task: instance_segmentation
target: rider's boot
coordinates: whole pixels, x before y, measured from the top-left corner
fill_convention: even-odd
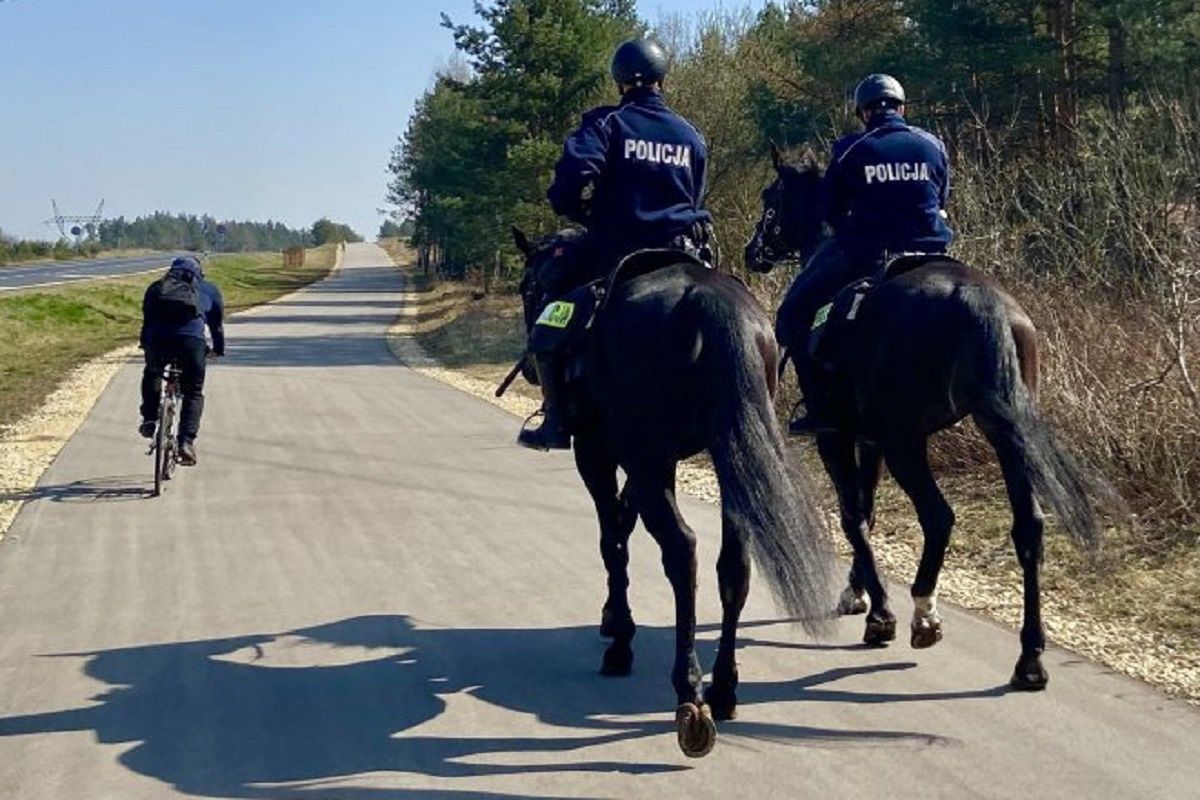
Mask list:
[[[805,415],[791,420],[788,425],[789,434],[800,436],[813,436],[837,432],[838,428],[835,420],[836,414],[830,378],[804,347],[793,358],[804,401]]]
[[[184,466],[194,466],[197,462],[197,456],[196,449],[193,439],[181,438],[179,441],[179,463]]]
[[[149,439],[154,437],[156,426],[156,421],[153,419],[143,419],[138,427],[138,433],[143,437]]]
[[[557,360],[542,356],[533,356],[532,360],[536,369],[543,395],[543,402],[540,413],[542,417],[541,424],[536,428],[523,428],[518,437],[518,444],[528,448],[541,450],[560,449],[571,449],[571,437],[566,428],[563,416],[563,367]]]

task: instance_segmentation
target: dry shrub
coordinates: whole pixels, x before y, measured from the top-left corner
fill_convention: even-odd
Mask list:
[[[1151,98],[1137,118],[1096,118],[1079,132],[1079,147],[1068,156],[987,165],[959,163],[953,218],[961,234],[956,253],[970,263],[998,276],[1022,302],[1039,328],[1042,357],[1041,402],[1049,417],[1080,453],[1114,481],[1147,527],[1186,538],[1192,535],[1178,529],[1200,527],[1200,394],[1192,371],[1200,353],[1200,232],[1197,227],[1197,193],[1200,187],[1200,108],[1194,98],[1190,103]],[[942,467],[973,469],[992,457],[976,434],[960,429],[940,438],[936,453]]]

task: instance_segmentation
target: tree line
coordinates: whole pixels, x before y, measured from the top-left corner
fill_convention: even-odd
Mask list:
[[[951,253],[1002,280],[1034,315],[1044,348],[1043,403],[1084,453],[1117,479],[1145,516],[1200,526],[1200,243],[1200,4],[1190,0],[805,0],[663,20],[651,28],[632,3],[615,0],[493,0],[477,3],[475,20],[443,20],[459,54],[425,92],[391,154],[388,198],[412,221],[412,239],[427,267],[453,277],[480,273],[514,281],[522,263],[507,234],[510,223],[540,235],[568,225],[551,213],[543,197],[563,140],[588,106],[617,99],[606,70],[613,48],[626,37],[650,31],[674,57],[665,99],[704,133],[711,149],[706,204],[714,215],[725,268],[741,274],[770,308],[791,278],[785,270],[766,276],[745,275],[740,252],[761,212],[760,192],[772,177],[767,152],[772,139],[796,157],[808,150],[827,155],[832,139],[857,127],[849,98],[864,75],[884,71],[899,78],[909,92],[908,120],[938,134],[947,143],[954,178],[948,216],[957,235]],[[987,460],[955,431],[936,447],[939,458],[974,466]]]
[[[359,242],[363,239],[347,225],[321,218],[308,228],[293,229],[280,222],[220,221],[209,215],[172,214],[158,212],[130,220],[122,216],[87,225],[78,244],[63,240],[52,242],[13,239],[0,232],[0,264],[40,258],[68,258],[80,255],[94,255],[105,250],[122,249],[183,250],[221,252],[243,252],[280,250],[291,247],[306,247],[339,242]]]
[[[1193,84],[1200,71],[1200,7],[1189,0],[817,0],[769,4],[758,12],[715,12],[692,19],[668,19],[651,31],[630,0],[497,0],[478,4],[476,21],[443,20],[460,56],[424,94],[391,156],[388,199],[412,215],[415,242],[447,271],[503,267],[516,257],[506,242],[510,222],[545,232],[558,224],[542,199],[563,139],[587,107],[616,98],[606,72],[612,49],[624,38],[650,30],[675,56],[666,99],[705,133],[712,151],[708,202],[729,252],[738,251],[757,212],[768,140],[827,152],[831,139],[855,127],[849,96],[860,77],[880,70],[897,76],[910,91],[910,120],[942,135],[951,151],[959,188],[950,210],[965,243],[978,236],[992,236],[994,247],[979,256],[1105,285],[1117,280],[1139,283],[1163,261],[1138,244],[1143,234],[1178,240],[1168,209],[1194,210],[1198,193],[1196,138],[1200,116],[1200,93]],[[1116,214],[1146,230],[1104,230],[1090,242],[1085,234]]]

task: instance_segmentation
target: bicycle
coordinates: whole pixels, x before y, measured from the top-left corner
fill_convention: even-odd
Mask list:
[[[180,386],[181,369],[174,361],[165,366],[160,393],[159,408],[155,435],[147,455],[154,455],[154,487],[153,496],[158,497],[162,492],[164,482],[171,479],[179,462],[178,429],[182,398]]]

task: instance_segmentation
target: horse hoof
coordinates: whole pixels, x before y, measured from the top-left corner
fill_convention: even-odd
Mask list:
[[[602,658],[602,664],[600,668],[600,674],[607,677],[623,677],[632,674],[633,652],[630,646],[614,642],[606,649]]]
[[[631,639],[635,627],[632,618],[628,613],[619,615],[606,607],[602,609],[600,627],[600,637],[612,639],[619,637],[623,634],[627,634]]]
[[[710,686],[705,692],[705,702],[710,709],[714,719],[718,721],[729,721],[737,718],[737,700],[735,691],[720,689],[715,686]]]
[[[896,619],[890,615],[886,617],[869,616],[866,622],[863,640],[866,645],[880,646],[896,639]]]
[[[843,615],[857,615],[866,613],[868,609],[868,605],[864,595],[858,593],[850,587],[846,587],[839,598],[837,609],[838,614]]]
[[[1039,691],[1044,690],[1048,682],[1049,677],[1047,672],[1042,665],[1040,657],[1036,655],[1030,656],[1023,655],[1018,661],[1010,682],[1011,689],[1021,691]]]
[[[707,704],[687,702],[680,705],[677,709],[676,715],[677,737],[680,748],[684,755],[690,758],[700,758],[710,754],[716,742],[716,728],[712,713]]]
[[[915,649],[923,649],[932,647],[942,640],[943,636],[941,620],[922,619],[920,623],[912,624],[910,644]]]

